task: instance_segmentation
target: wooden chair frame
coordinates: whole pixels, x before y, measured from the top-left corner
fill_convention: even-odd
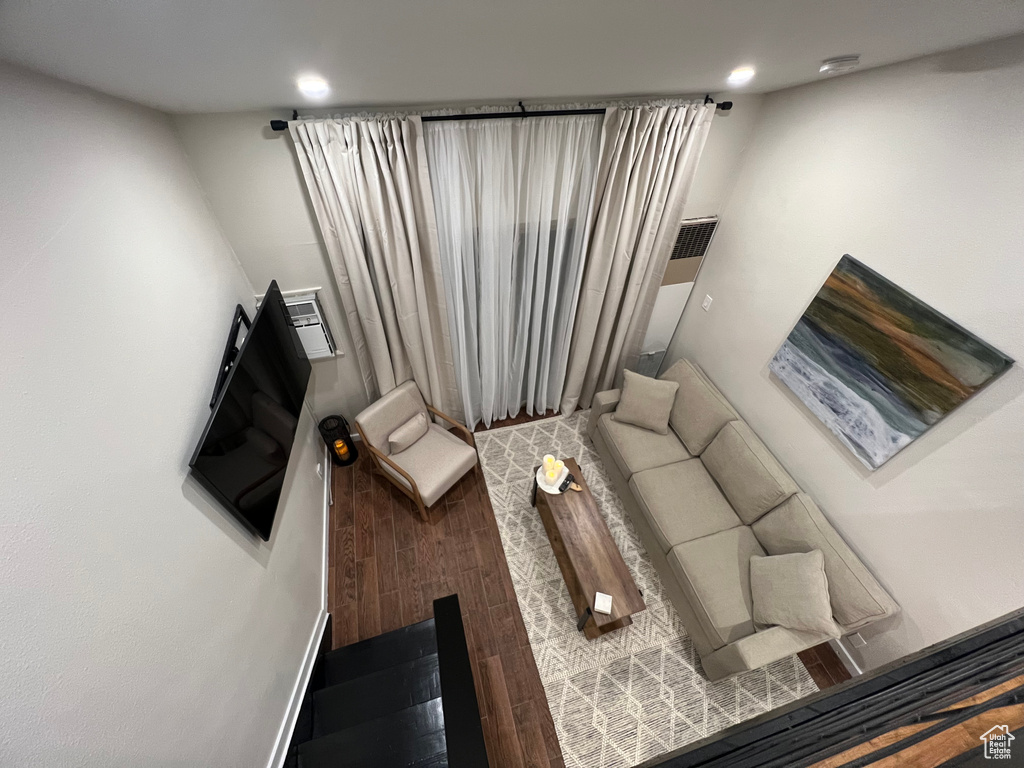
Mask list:
[[[421,519],[426,523],[429,519],[427,510],[417,485],[412,476],[385,454],[370,443],[367,439],[357,419],[354,423],[363,445],[367,448],[375,466],[381,474],[412,500],[416,503]],[[426,405],[427,410],[435,416],[449,423],[460,433],[460,437],[476,451],[475,440],[471,431],[464,425],[430,405]],[[402,484],[391,474],[383,469],[383,463],[387,465],[405,479],[409,484],[409,488]],[[479,467],[479,455],[474,468]]]

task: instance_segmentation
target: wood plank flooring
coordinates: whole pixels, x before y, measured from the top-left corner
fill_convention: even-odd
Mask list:
[[[798,653],[798,656],[819,688],[824,689],[849,680],[852,676],[835,652],[827,642]]]
[[[352,467],[334,467],[328,601],[333,620],[333,644],[338,647],[432,617],[432,600],[457,592],[460,598],[491,768],[538,768],[564,766],[544,692],[513,589],[497,526],[480,471],[470,472],[430,510],[431,523],[421,523],[413,503],[373,469],[364,451]]]

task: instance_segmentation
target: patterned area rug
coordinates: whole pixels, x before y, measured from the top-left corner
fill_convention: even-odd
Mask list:
[[[704,678],[692,644],[649,559],[645,549],[619,499],[585,430],[589,411],[582,412],[478,433],[476,438],[487,485],[516,592],[567,766],[574,768],[614,768],[632,766],[818,690],[796,656],[715,684]],[[537,512],[531,505],[533,470],[545,453],[576,458],[620,551],[644,597],[648,609],[634,616],[634,625],[590,642],[576,631],[573,606]]]

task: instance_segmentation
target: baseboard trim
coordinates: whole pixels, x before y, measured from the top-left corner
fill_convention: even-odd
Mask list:
[[[324,485],[322,569],[322,585],[321,608],[325,613],[328,608],[329,556],[331,538],[330,533],[330,509],[333,503],[333,486],[332,482],[333,464],[329,447],[323,446]]]
[[[324,473],[322,570],[323,574],[321,609],[312,631],[298,675],[268,763],[268,768],[282,768],[286,758],[305,693],[308,687],[329,617],[327,607],[328,591],[328,556],[330,544],[330,530],[331,480],[332,464],[329,451],[325,445],[323,456]]]
[[[307,687],[318,655],[321,641],[328,619],[328,612],[324,609],[319,616],[309,641],[303,662],[296,680],[287,710],[279,730],[268,768],[281,768],[285,761],[304,695]]]

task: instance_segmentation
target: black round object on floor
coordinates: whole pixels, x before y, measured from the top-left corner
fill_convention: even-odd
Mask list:
[[[318,427],[320,433],[331,452],[333,462],[340,466],[347,466],[355,462],[358,457],[358,451],[351,436],[348,423],[342,415],[332,415],[320,420]]]

